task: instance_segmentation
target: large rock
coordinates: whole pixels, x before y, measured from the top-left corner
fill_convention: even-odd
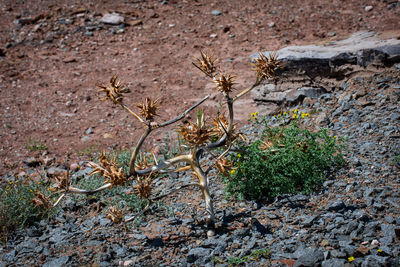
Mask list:
[[[259,112],[263,114],[272,114],[286,107],[296,105],[303,102],[305,98],[317,99],[322,95],[341,85],[343,79],[367,67],[372,68],[382,66],[390,66],[400,61],[400,40],[396,38],[392,38],[372,32],[358,32],[344,40],[331,42],[320,45],[294,46],[286,47],[277,51],[278,59],[283,62],[283,67],[276,71],[279,79],[273,83],[266,82],[255,88],[252,92],[252,97],[255,102],[260,105]],[[259,53],[251,56],[252,61],[259,56]],[[268,57],[271,52],[267,51],[262,53]]]
[[[344,40],[331,42],[321,45],[291,46],[283,48],[277,52],[279,60],[285,62],[285,66],[283,70],[293,69],[296,71],[303,70],[309,73],[327,74],[328,76],[334,67],[346,64],[356,64],[364,67],[372,63],[376,63],[393,64],[400,61],[400,40],[395,38],[385,39],[381,39],[377,33],[373,32],[358,32]],[[251,61],[260,56],[259,54],[252,54]],[[263,52],[264,55],[269,56],[270,52]]]

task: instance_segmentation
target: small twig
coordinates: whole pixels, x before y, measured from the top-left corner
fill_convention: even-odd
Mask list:
[[[125,104],[121,103],[120,104],[121,106],[132,115],[142,123],[145,123],[145,121],[138,115],[126,106]]]
[[[159,125],[158,126],[157,128],[164,127],[174,123],[182,119],[190,112],[198,106],[200,105],[209,98],[210,95],[208,95],[206,96],[198,102],[185,111],[181,114],[174,118]]]
[[[142,215],[150,208],[151,204],[154,204],[151,202],[149,202],[144,209],[135,215],[131,217],[126,219],[124,222],[126,223],[134,220],[138,217]]]
[[[68,192],[82,194],[86,194],[90,195],[104,190],[108,188],[112,187],[112,183],[107,183],[102,186],[96,189],[92,190],[86,190],[73,187],[70,186],[68,189]]]
[[[59,203],[64,197],[66,194],[67,193],[63,193],[57,200],[53,205],[53,207],[56,207]]]
[[[190,184],[186,184],[174,189],[169,192],[159,196],[157,196],[151,199],[151,201],[154,201],[159,200],[167,196],[183,189],[187,187],[194,186],[200,187],[200,184],[196,183],[192,183]]]

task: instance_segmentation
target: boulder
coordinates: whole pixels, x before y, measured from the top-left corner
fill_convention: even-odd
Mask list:
[[[283,63],[281,68],[276,71],[278,79],[274,81],[267,81],[255,88],[252,92],[252,98],[260,108],[259,109],[260,114],[269,115],[283,109],[287,106],[293,106],[302,103],[305,98],[317,99],[323,94],[331,92],[333,88],[340,87],[344,79],[356,72],[367,67],[371,68],[383,66],[391,66],[400,61],[400,40],[397,38],[388,38],[388,36],[380,35],[374,32],[358,32],[343,40],[328,42],[320,45],[290,46],[277,51],[278,59]],[[252,61],[260,56],[260,53],[251,55],[250,60]],[[268,57],[272,52],[268,51],[261,53]]]

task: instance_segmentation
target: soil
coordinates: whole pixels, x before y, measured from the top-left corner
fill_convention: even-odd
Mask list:
[[[213,96],[202,107],[209,116],[217,110],[219,98],[215,96],[213,84],[192,65],[193,58],[199,55],[199,50],[211,50],[218,59],[222,69],[237,75],[238,90],[251,84],[255,80],[248,57],[253,53],[268,50],[276,50],[286,46],[324,42],[341,39],[359,30],[371,30],[382,33],[400,29],[400,11],[398,1],[338,1],[309,0],[299,1],[214,0],[206,1],[78,1],[74,0],[22,1],[3,0],[0,4],[0,111],[0,175],[19,173],[24,169],[26,158],[33,157],[46,161],[64,162],[68,158],[70,163],[77,163],[90,157],[92,153],[104,149],[129,149],[138,139],[142,130],[140,123],[112,103],[98,101],[97,85],[108,82],[111,76],[118,75],[131,92],[124,100],[127,105],[133,108],[147,97],[160,98],[161,109],[159,122],[175,116],[209,93]],[[250,113],[257,110],[248,93],[235,108],[237,122],[245,123]],[[125,18],[125,25],[107,25],[99,22],[103,15],[113,11]],[[147,149],[157,149],[172,128],[154,133],[148,140]],[[220,10],[219,16],[212,13]]]

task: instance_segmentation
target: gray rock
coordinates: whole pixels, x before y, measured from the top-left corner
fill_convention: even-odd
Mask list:
[[[298,257],[297,261],[296,261],[294,266],[297,267],[316,266],[320,264],[324,259],[324,255],[322,251],[321,251],[317,249],[313,248],[311,249],[304,249],[302,254]]]
[[[329,211],[339,211],[345,209],[346,207],[345,203],[341,200],[336,200],[338,201],[331,202],[327,204],[326,209]]]
[[[104,14],[100,21],[106,24],[117,25],[124,23],[124,17],[121,16],[121,15],[114,13],[110,14]]]
[[[318,68],[320,65],[328,63],[332,65],[342,65],[343,63],[358,64],[361,66],[366,66],[376,59],[386,60],[379,57],[386,56],[388,60],[393,60],[399,58],[400,54],[400,40],[392,39],[379,39],[376,33],[372,32],[358,32],[344,40],[331,42],[326,45],[322,45],[294,46],[286,47],[278,51],[278,59],[290,64],[296,62],[303,61],[304,65],[315,64],[314,69]],[[258,54],[252,54],[251,59],[258,57]],[[270,52],[263,52],[264,55],[268,56]]]
[[[333,258],[331,259],[329,259],[322,262],[321,267],[332,267],[345,266],[343,265],[347,262],[343,259]]]
[[[215,16],[218,16],[222,14],[222,12],[218,10],[212,10],[211,14]]]
[[[387,263],[388,263],[388,259],[387,257],[383,257],[375,255],[368,255],[364,260],[361,265],[363,267],[369,267],[384,266],[388,266]]]
[[[66,265],[69,261],[70,260],[70,256],[63,256],[59,257],[53,258],[48,259],[46,263],[42,266],[45,267],[59,267],[66,266]]]
[[[383,224],[381,226],[382,235],[383,237],[379,240],[381,244],[389,245],[392,244],[396,237],[395,229],[395,225]]]
[[[89,127],[85,132],[86,135],[93,134],[93,128],[91,127]]]
[[[198,247],[199,248],[194,248],[189,251],[186,259],[188,263],[193,263],[199,259],[202,258],[200,259],[210,258],[211,256],[211,249],[204,248]]]

